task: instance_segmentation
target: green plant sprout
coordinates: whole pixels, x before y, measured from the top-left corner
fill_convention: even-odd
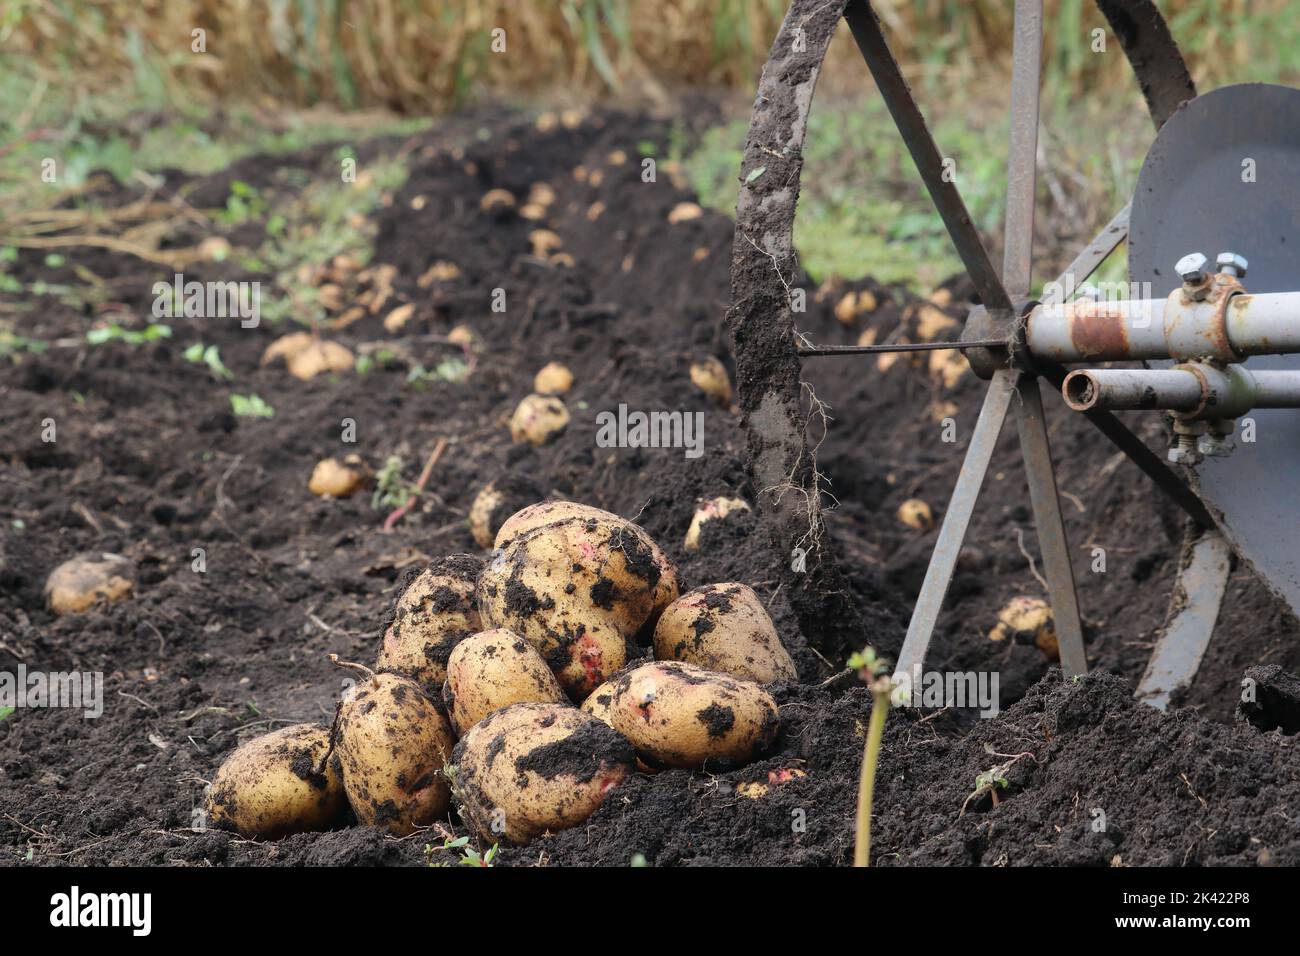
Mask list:
[[[975,782],[975,788],[966,798],[959,813],[959,818],[964,817],[971,803],[986,794],[990,796],[994,807],[1000,803],[999,790],[1006,790],[1011,786],[1007,775],[1012,767],[1022,759],[1035,756],[1029,751],[1011,755],[996,753],[986,744],[985,750],[993,756],[1009,758],[1005,761],[977,775]]]
[[[499,850],[499,844],[494,844],[485,854],[480,854],[476,848],[468,846],[469,842],[469,836],[463,836],[454,839],[450,837],[444,838],[443,844],[439,847],[431,844],[425,844],[424,852],[429,866],[439,867],[449,865],[444,861],[434,862],[433,856],[437,851],[460,851],[457,863],[460,865],[482,867],[492,867]]]
[[[5,720],[15,712],[15,707],[11,706],[0,707],[0,722]]]
[[[372,494],[372,507],[376,510],[386,510],[403,507],[411,497],[413,490],[412,484],[402,478],[401,473],[404,463],[400,455],[389,455],[384,465],[375,475],[375,488]]]
[[[274,409],[256,394],[246,396],[237,394],[231,394],[230,399],[233,413],[239,417],[264,418],[272,418],[275,413]]]
[[[867,684],[873,696],[873,704],[864,746],[864,754],[860,773],[855,834],[854,867],[866,867],[870,865],[870,825],[875,777],[885,722],[889,711],[894,683],[889,674],[889,665],[875,653],[875,649],[869,646],[862,651],[851,655],[847,663],[848,668],[859,671],[859,675]]]
[[[200,342],[192,345],[185,350],[183,356],[187,361],[197,364],[205,364],[217,378],[233,379],[233,373],[224,365],[216,345],[205,346]]]
[[[171,327],[164,324],[152,323],[142,330],[130,330],[123,328],[120,324],[113,322],[106,326],[92,329],[86,333],[86,341],[89,345],[98,346],[114,341],[122,341],[129,345],[137,346],[171,337],[172,333]]]

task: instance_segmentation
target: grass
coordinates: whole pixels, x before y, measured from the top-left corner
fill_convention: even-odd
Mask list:
[[[805,268],[816,282],[832,276],[853,277],[869,275],[885,283],[908,283],[926,292],[963,267],[882,101],[870,92],[859,99],[815,103],[810,118],[795,239]],[[1049,160],[1039,183],[1039,283],[1054,277],[1073,255],[1123,205],[1133,186],[1147,141],[1140,109],[1128,114],[1095,108],[1046,118],[1042,143]],[[956,182],[976,224],[986,236],[999,237],[1005,199],[1006,123],[1001,105],[979,110],[964,104],[931,114],[934,137],[945,155],[955,159]],[[676,135],[673,150],[704,204],[733,215],[747,117],[711,129],[690,149]],[[1106,269],[1116,279],[1124,273],[1122,255]],[[923,103],[944,102],[936,93]]]

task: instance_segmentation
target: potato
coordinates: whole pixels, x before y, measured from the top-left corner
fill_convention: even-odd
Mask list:
[[[439,694],[446,677],[447,662],[456,644],[466,637],[483,629],[475,600],[475,586],[483,565],[482,560],[472,555],[456,554],[436,561],[411,581],[396,603],[393,619],[386,631],[376,665],[377,670],[393,672],[414,680],[432,694]]]
[[[455,794],[461,818],[486,840],[523,844],[548,831],[556,831],[580,824],[598,808],[608,794],[630,775],[635,757],[630,743],[608,725],[572,707],[545,703],[518,703],[493,713],[474,726],[455,747]]]
[[[336,728],[336,749],[347,799],[361,824],[377,826],[397,835],[407,835],[420,826],[429,825],[448,811],[451,785],[442,770],[450,761],[455,739],[450,724],[415,682],[395,674],[376,674],[359,665],[340,662],[335,654],[330,659],[362,674],[363,679],[345,693],[339,706]]]
[[[544,496],[543,488],[527,476],[508,474],[502,478],[491,481],[482,488],[472,503],[468,519],[471,533],[476,543],[484,549],[492,548],[498,530],[511,515]]]
[[[692,363],[690,367],[690,379],[695,386],[723,406],[728,405],[732,397],[732,387],[726,368],[718,358],[710,356],[701,361]]]
[[[564,430],[570,419],[567,407],[559,397],[530,394],[520,402],[510,420],[509,426],[513,442],[517,444],[526,442],[536,446],[544,445]]]
[[[537,648],[569,694],[578,701],[627,662],[627,644],[677,592],[675,573],[657,561],[655,551],[642,531],[623,519],[572,518],[551,522],[514,537],[485,568],[478,583],[478,604],[486,627],[506,627],[524,637]]]
[[[631,741],[638,755],[653,765],[699,769],[707,765],[719,769],[746,764],[771,745],[779,727],[779,712],[774,700],[756,684],[675,661],[648,663],[627,671],[617,682],[611,709],[613,727]]]
[[[321,497],[346,498],[354,494],[364,486],[367,477],[363,469],[331,457],[323,459],[316,464],[308,482],[308,492]]]
[[[734,511],[747,511],[751,510],[747,502],[739,498],[718,497],[700,503],[695,511],[684,541],[684,549],[688,552],[697,552],[699,548],[699,541],[702,525],[711,520],[722,519]]]
[[[513,194],[504,189],[494,188],[483,194],[480,200],[480,209],[495,218],[503,218],[516,206],[516,200]]]
[[[57,614],[79,613],[88,609],[98,602],[111,603],[131,597],[135,586],[135,574],[133,564],[125,558],[111,553],[86,553],[74,557],[56,567],[49,576],[44,587],[44,592],[49,608]]]
[[[909,528],[920,531],[927,531],[934,527],[934,518],[931,508],[923,499],[911,498],[904,501],[898,508],[897,513],[898,520]]]
[[[774,625],[757,595],[749,586],[739,583],[722,583],[696,588],[676,600],[662,612],[655,629],[653,639],[656,657],[660,660],[679,660],[713,671],[761,683],[795,679],[797,675],[793,661],[781,642]]]
[[[678,224],[700,218],[703,212],[698,204],[690,202],[680,202],[674,206],[668,215],[667,220],[670,224]]]
[[[522,702],[569,703],[563,690],[537,650],[520,636],[506,629],[492,629],[468,637],[455,646],[448,662],[446,680],[443,690],[443,700],[457,733],[462,735],[489,714],[509,705]]]
[[[1050,605],[1042,599],[1020,596],[1013,599],[999,611],[998,622],[988,635],[991,640],[1000,641],[1010,638],[1018,643],[1032,643],[1050,660],[1059,661],[1059,642]]]
[[[347,371],[353,369],[354,357],[350,350],[336,342],[321,340],[310,345],[306,348],[291,355],[287,359],[288,373],[301,380],[309,380],[322,373]]]
[[[558,362],[549,362],[536,373],[534,384],[534,392],[543,395],[556,395],[566,393],[572,388],[574,377],[571,371],[564,365]]]
[[[590,715],[612,727],[612,709],[613,697],[616,686],[616,679],[611,678],[594,689],[583,701],[580,707],[581,711]]]
[[[232,828],[248,838],[277,839],[291,834],[329,829],[341,822],[347,804],[340,773],[333,760],[325,759],[329,751],[330,731],[316,725],[305,723],[284,727],[244,743],[227,757],[214,777],[205,801],[209,825],[221,828]]]
[[[552,252],[562,248],[562,239],[555,232],[545,229],[535,229],[528,236],[533,255],[539,258],[545,258]]]

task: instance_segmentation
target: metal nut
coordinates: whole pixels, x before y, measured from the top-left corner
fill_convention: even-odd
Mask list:
[[[1219,271],[1238,278],[1244,278],[1247,272],[1248,262],[1246,258],[1233,252],[1223,252],[1218,255],[1216,261]]]
[[[1189,254],[1179,259],[1175,266],[1175,270],[1183,282],[1189,285],[1202,283],[1206,277],[1205,268],[1208,262],[1207,257],[1198,252]]]
[[[1166,456],[1169,463],[1193,466],[1201,460],[1201,454],[1199,450],[1199,442],[1193,435],[1177,435]]]

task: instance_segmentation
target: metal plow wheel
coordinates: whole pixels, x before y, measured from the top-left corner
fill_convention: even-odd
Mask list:
[[[1228,573],[1231,543],[1293,607],[1300,606],[1300,496],[1296,490],[1300,457],[1300,292],[1296,254],[1300,215],[1300,92],[1280,87],[1233,86],[1198,99],[1189,72],[1156,5],[1148,0],[1097,0],[1125,52],[1159,133],[1131,202],[1083,249],[1041,301],[1030,300],[1042,24],[1042,0],[1016,0],[1004,252],[1000,270],[992,262],[867,0],[793,0],[763,71],[745,150],[732,265],[733,303],[727,319],[735,344],[738,388],[761,511],[778,548],[806,560],[807,573],[786,576],[796,613],[830,650],[851,639],[826,633],[828,619],[852,629],[855,617],[824,538],[816,470],[807,445],[801,359],[895,350],[900,346],[797,346],[788,290],[796,270],[793,233],[806,125],[819,72],[835,28],[845,19],[979,296],[959,341],[910,347],[961,349],[988,386],[899,657],[897,671],[908,674],[925,656],[1001,428],[1013,407],[1065,674],[1083,674],[1087,666],[1075,585],[1044,420],[1041,380],[1063,396],[1184,510],[1200,533],[1190,538],[1168,624],[1138,693],[1158,707],[1194,675],[1213,628]],[[1131,231],[1131,276],[1144,294],[1103,302],[1083,284]],[[1172,418],[1174,442],[1166,456],[1154,452],[1111,413],[1128,408],[1161,409]],[[1234,424],[1249,413],[1271,432],[1236,462],[1229,458]],[[1267,163],[1250,190],[1238,189],[1243,155]],[[1268,503],[1233,482],[1242,473],[1267,487]],[[1242,284],[1248,264],[1264,278],[1251,295]],[[1141,359],[1144,369],[1108,369],[1096,364]]]

